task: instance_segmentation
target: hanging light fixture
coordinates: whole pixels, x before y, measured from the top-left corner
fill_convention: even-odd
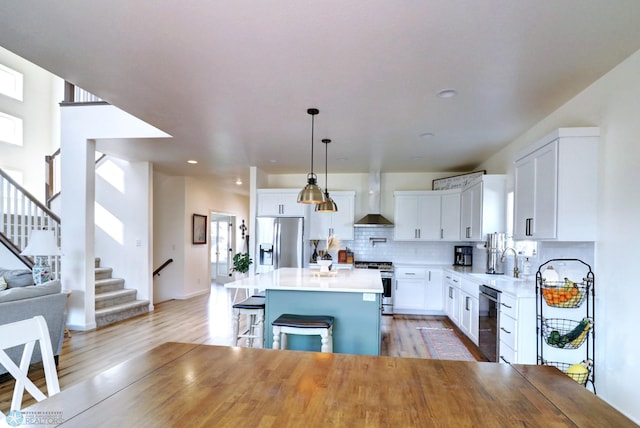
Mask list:
[[[329,139],[323,139],[322,141],[325,145],[325,187],[324,194],[326,201],[316,205],[315,207],[315,211],[320,212],[337,212],[338,208],[336,204],[333,200],[329,195],[327,183],[328,171],[328,144],[332,141]]]
[[[319,204],[325,202],[325,196],[320,188],[316,183],[317,181],[317,177],[313,172],[313,164],[314,120],[314,116],[318,114],[319,110],[315,108],[309,108],[306,112],[312,116],[311,150],[311,171],[307,176],[307,184],[300,192],[298,196],[297,202],[307,204]]]

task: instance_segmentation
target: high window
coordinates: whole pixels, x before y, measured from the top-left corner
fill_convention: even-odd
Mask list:
[[[23,145],[23,123],[22,119],[0,112],[0,142],[3,142],[21,146]]]
[[[23,99],[23,75],[20,73],[10,68],[0,64],[0,94],[22,101]]]

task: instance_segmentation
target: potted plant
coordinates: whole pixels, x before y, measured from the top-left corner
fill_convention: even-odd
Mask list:
[[[241,277],[246,275],[252,262],[249,253],[236,253],[233,257],[233,267],[232,271],[239,273]]]

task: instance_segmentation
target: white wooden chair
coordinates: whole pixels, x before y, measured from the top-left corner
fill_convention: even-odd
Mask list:
[[[45,319],[40,315],[26,320],[0,325],[0,363],[16,380],[10,410],[20,410],[25,389],[39,402],[47,398],[43,393],[28,377],[28,372],[35,344],[39,342],[48,394],[50,396],[57,394],[60,390],[52,348],[47,325]],[[4,350],[21,345],[25,345],[19,367],[10,359]],[[5,419],[5,415],[0,411],[0,423]]]

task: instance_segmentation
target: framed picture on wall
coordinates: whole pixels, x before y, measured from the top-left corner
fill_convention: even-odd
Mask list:
[[[207,215],[193,214],[192,227],[192,244],[207,244]]]

